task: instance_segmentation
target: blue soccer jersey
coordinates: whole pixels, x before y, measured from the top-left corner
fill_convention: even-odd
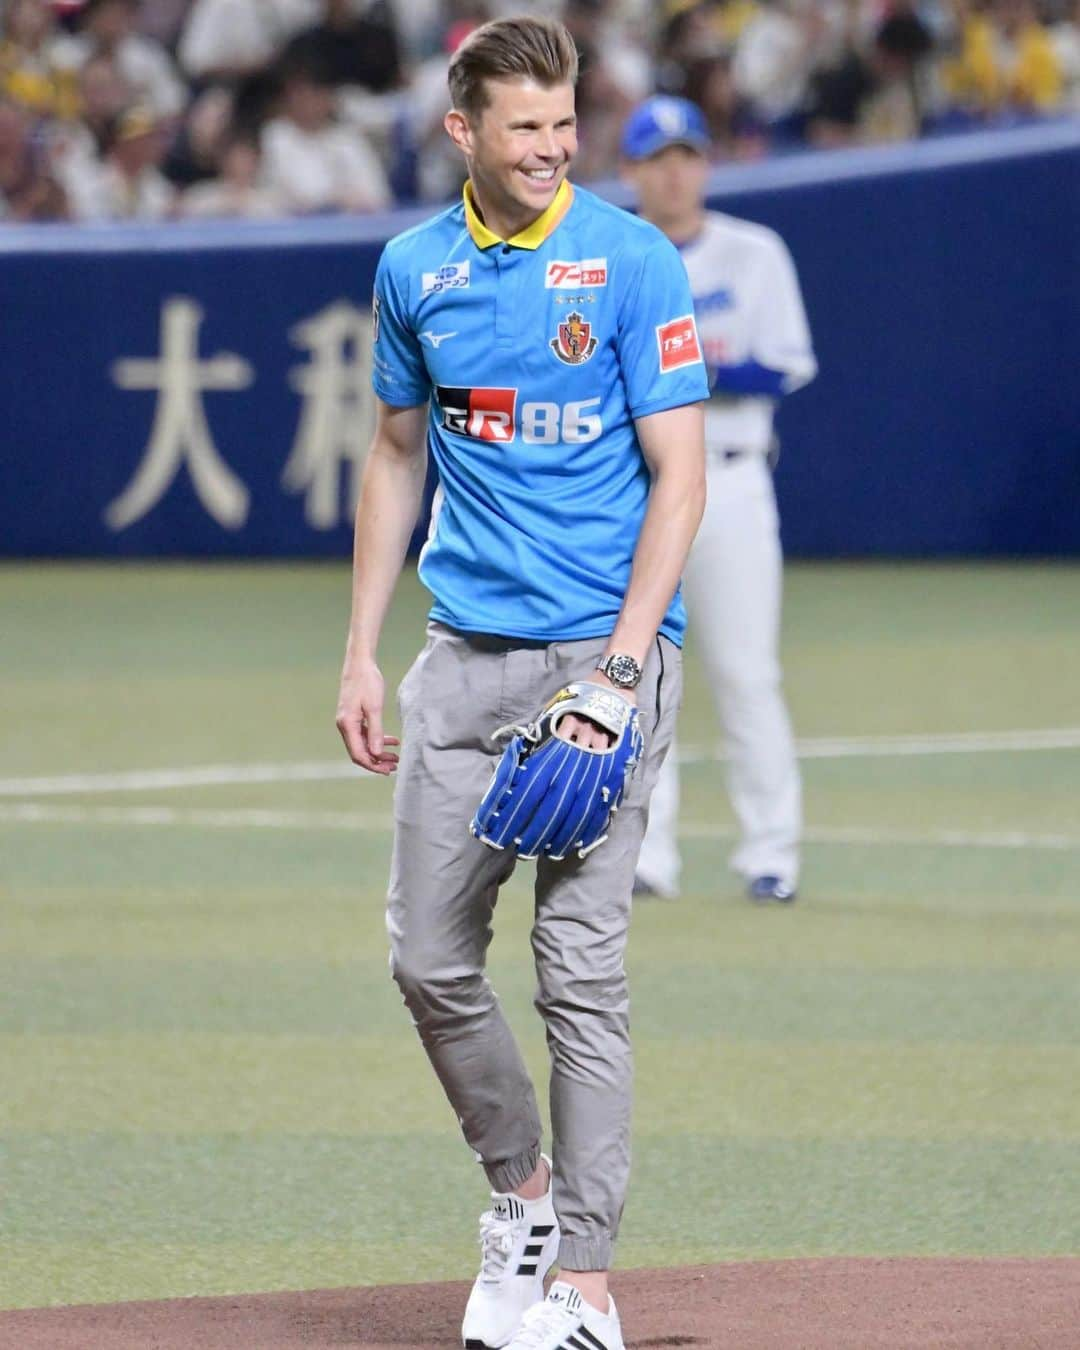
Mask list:
[[[440,478],[430,533],[420,557],[419,575],[435,599],[430,616],[460,630],[550,641],[604,636],[613,630],[629,581],[632,557],[646,508],[651,479],[634,428],[634,418],[706,399],[709,393],[685,269],[676,249],[657,228],[564,181],[550,208],[525,231],[503,242],[479,220],[467,184],[463,202],[387,243],[375,279],[374,389],[384,402],[401,408],[430,401],[428,445]],[[680,644],[686,620],[680,595],[673,597],[661,631]]]

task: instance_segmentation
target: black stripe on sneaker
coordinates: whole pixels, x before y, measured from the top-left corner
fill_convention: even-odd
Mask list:
[[[567,1338],[565,1345],[568,1350],[590,1350],[589,1345],[584,1341],[577,1339],[576,1333],[572,1333]],[[584,1331],[584,1326],[578,1329]]]
[[[518,1276],[533,1275],[537,1274],[537,1264],[534,1262],[527,1264],[520,1264],[516,1273]]]
[[[580,1350],[589,1350],[589,1346],[594,1347],[598,1350],[607,1350],[604,1344],[583,1325],[581,1325],[574,1334],[583,1336],[590,1345],[581,1347]]]
[[[554,1225],[533,1225],[530,1232],[530,1237],[535,1238],[546,1238],[554,1229]]]
[[[542,1253],[543,1247],[542,1243],[528,1244],[524,1247],[523,1255],[526,1257],[537,1257]]]

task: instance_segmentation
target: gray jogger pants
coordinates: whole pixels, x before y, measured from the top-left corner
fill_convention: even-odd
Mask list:
[[[530,719],[564,683],[590,676],[606,643],[600,639],[541,644],[464,634],[431,622],[427,643],[399,688],[402,748],[395,792],[395,836],[387,915],[392,970],[436,1073],[495,1191],[513,1190],[531,1175],[539,1160],[541,1124],[533,1085],[484,970],[498,888],[512,874],[517,855],[492,850],[469,836],[468,825],[503,747],[490,740],[495,727]],[[681,652],[661,636],[649,652],[637,698],[646,750],[606,842],[585,859],[537,861],[532,943],[538,982],[536,1005],[544,1020],[551,1061],[550,1097],[554,1170],[553,1199],[562,1235],[558,1261],[569,1270],[608,1270],[628,1184],[632,1072],[624,959],[635,865],[645,827],[647,800],[673,732],[681,690]]]

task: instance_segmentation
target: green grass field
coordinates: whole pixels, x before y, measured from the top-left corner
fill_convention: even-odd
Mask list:
[[[56,566],[0,568],[0,1307],[470,1277],[485,1188],[432,1077],[387,971],[382,911],[390,838],[388,784],[349,775],[332,719],[350,584],[344,567]],[[820,1254],[1072,1254],[1080,1247],[1080,567],[798,566],[788,570],[785,659],[792,714],[803,741],[808,839],[802,899],[792,908],[749,906],[724,866],[731,833],[711,706],[691,647],[683,740],[701,750],[684,774],[685,895],[677,904],[639,903],[630,944],[638,1070],[635,1171],[620,1252],[621,1266]],[[491,970],[533,1066],[543,1074],[543,1034],[532,1008],[525,868],[502,898]],[[384,646],[384,673],[396,682],[421,639],[423,595],[412,575],[403,581]],[[163,779],[117,777],[160,769]]]

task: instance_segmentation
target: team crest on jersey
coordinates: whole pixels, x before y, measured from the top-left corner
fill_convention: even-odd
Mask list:
[[[592,324],[585,320],[581,312],[575,310],[558,323],[556,336],[549,341],[549,346],[560,361],[568,365],[582,365],[591,358],[598,344],[598,340],[592,333]]]

